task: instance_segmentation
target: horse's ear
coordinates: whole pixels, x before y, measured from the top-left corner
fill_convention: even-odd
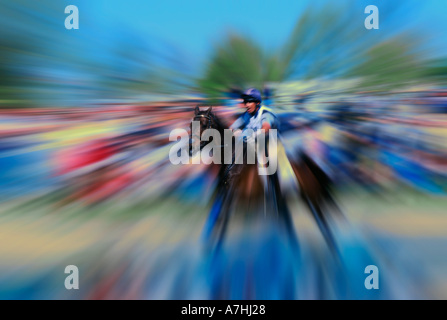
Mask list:
[[[207,112],[207,116],[209,116],[211,114],[212,108],[211,106],[206,112]]]
[[[195,115],[199,114],[200,110],[198,105],[197,105],[194,110],[195,114]]]

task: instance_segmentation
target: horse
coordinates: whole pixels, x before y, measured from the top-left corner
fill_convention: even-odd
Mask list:
[[[332,195],[332,191],[334,187],[334,182],[330,176],[322,169],[309,153],[300,148],[299,150],[292,153],[288,154],[289,162],[293,171],[299,186],[299,197],[308,208],[313,218],[330,249],[338,256],[339,252],[331,226],[331,220],[336,220],[346,222],[345,216]],[[311,122],[291,127],[295,135],[305,128],[311,128],[316,124],[320,123],[321,119],[316,119]]]
[[[258,173],[258,165],[245,163],[235,164],[235,151],[236,138],[233,133],[231,141],[232,162],[228,164],[224,160],[224,152],[221,152],[221,160],[219,166],[217,178],[217,187],[213,196],[213,203],[202,234],[202,239],[212,247],[217,249],[221,247],[227,235],[230,217],[236,221],[241,218],[252,220],[262,219],[272,222],[286,232],[287,237],[295,248],[298,244],[290,213],[281,192],[279,182],[276,173],[263,179]],[[192,156],[194,151],[193,145],[197,146],[196,151],[200,151],[209,143],[199,140],[206,129],[216,129],[223,138],[226,127],[212,111],[212,107],[202,112],[197,105],[194,111],[194,115],[191,123],[189,155]],[[200,132],[193,132],[192,126],[193,121],[200,121]],[[247,146],[244,142],[243,159],[246,159]],[[225,147],[221,141],[212,142],[219,147]],[[264,215],[260,214],[263,210]]]

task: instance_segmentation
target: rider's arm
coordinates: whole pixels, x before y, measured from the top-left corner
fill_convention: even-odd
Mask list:
[[[271,129],[271,126],[269,122],[264,122],[262,125],[262,129],[266,132],[264,133],[268,133],[269,129]]]
[[[230,127],[230,129],[235,130],[239,129],[244,126],[245,122],[242,116],[240,117],[236,120],[235,121]]]
[[[277,121],[275,116],[270,113],[264,113],[261,120],[262,122],[262,129],[265,130],[265,133],[269,133],[267,132],[271,129],[277,129]]]

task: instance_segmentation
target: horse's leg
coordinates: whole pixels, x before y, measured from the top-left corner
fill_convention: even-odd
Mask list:
[[[224,204],[225,200],[225,196],[224,192],[221,191],[223,190],[218,190],[216,195],[211,209],[207,219],[205,223],[204,229],[202,235],[203,240],[208,241],[209,241],[215,228],[219,218],[222,212],[222,208]]]
[[[226,199],[224,205],[222,219],[223,220],[220,227],[217,231],[217,235],[216,236],[217,240],[216,247],[216,252],[220,250],[224,242],[227,230],[230,215],[231,215],[230,205],[231,203],[231,197],[226,197]]]
[[[338,204],[332,195],[328,190],[326,190],[324,196],[323,194],[324,200],[323,204],[326,209],[332,213],[334,217],[343,222],[347,222],[347,220],[343,211]]]
[[[202,240],[209,241],[212,235],[215,231],[221,218],[222,212],[224,212],[224,207],[226,202],[226,198],[228,194],[229,170],[232,167],[226,166],[221,166],[217,175],[218,183],[214,198],[212,207],[205,223],[204,229],[202,233]]]
[[[315,205],[309,198],[305,197],[306,204],[311,212],[314,219],[318,227],[330,249],[334,252],[339,256],[339,251],[335,239],[328,222],[319,205]]]
[[[275,174],[268,176],[268,184],[272,186],[270,188],[273,194],[273,199],[274,199],[279,220],[279,222],[286,231],[287,237],[291,244],[294,249],[299,249],[298,241],[290,211],[288,207],[285,199],[281,192],[281,190],[277,173],[273,173]]]
[[[323,189],[321,184],[312,170],[311,166],[305,157],[302,157],[302,163],[292,166],[301,187],[301,197],[309,209],[325,241],[328,245],[331,251],[335,253],[337,257],[340,257],[339,251],[333,234],[329,225],[329,223],[325,214],[322,210],[321,203],[323,200]]]
[[[230,184],[221,184],[217,192],[216,197],[205,226],[202,238],[206,242],[208,246],[213,247],[213,251],[218,251],[221,247],[224,242],[231,213],[231,207],[233,200],[233,191]]]
[[[311,174],[315,177],[318,184],[317,187],[317,196],[320,206],[326,208],[325,212],[329,213],[333,216],[338,218],[344,221],[345,219],[344,215],[342,211],[336,202],[330,191],[332,187],[333,183],[332,179],[324,172],[318,164],[311,159],[308,155],[304,154],[305,162],[309,169]]]

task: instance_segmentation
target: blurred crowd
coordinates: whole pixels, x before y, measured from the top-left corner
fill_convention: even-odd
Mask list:
[[[287,113],[287,130],[283,135],[287,137],[288,142],[286,150],[304,149],[305,153],[316,161],[323,170],[341,186],[347,183],[354,183],[373,191],[385,190],[397,182],[430,194],[446,195],[446,145],[446,119],[447,95],[445,90],[428,90],[426,91],[407,91],[384,93],[363,92],[345,97],[338,101],[330,100],[323,102],[325,106],[315,113],[308,110],[312,104],[312,95],[302,102],[302,95],[297,100],[297,108],[301,111],[295,116]]]
[[[60,192],[62,204],[78,201],[94,204],[117,196],[156,197],[166,192],[185,192],[191,184],[195,186],[197,198],[203,199],[201,192],[213,185],[213,176],[207,176],[205,166],[174,166],[169,161],[168,154],[170,146],[169,133],[176,128],[187,129],[193,115],[193,108],[202,101],[198,98],[182,101],[167,101],[143,105],[103,105],[92,108],[8,110],[1,113],[0,160],[2,164],[2,198],[14,197],[47,187],[47,192]],[[379,192],[400,183],[430,194],[445,195],[447,166],[447,90],[437,89],[418,91],[412,90],[386,93],[364,92],[339,95],[333,92],[287,92],[268,100],[281,120],[280,135],[288,158],[292,159],[305,152],[340,188],[353,183],[373,192]],[[226,105],[215,107],[217,114],[226,124],[230,124],[243,110],[237,99],[228,98]]]

